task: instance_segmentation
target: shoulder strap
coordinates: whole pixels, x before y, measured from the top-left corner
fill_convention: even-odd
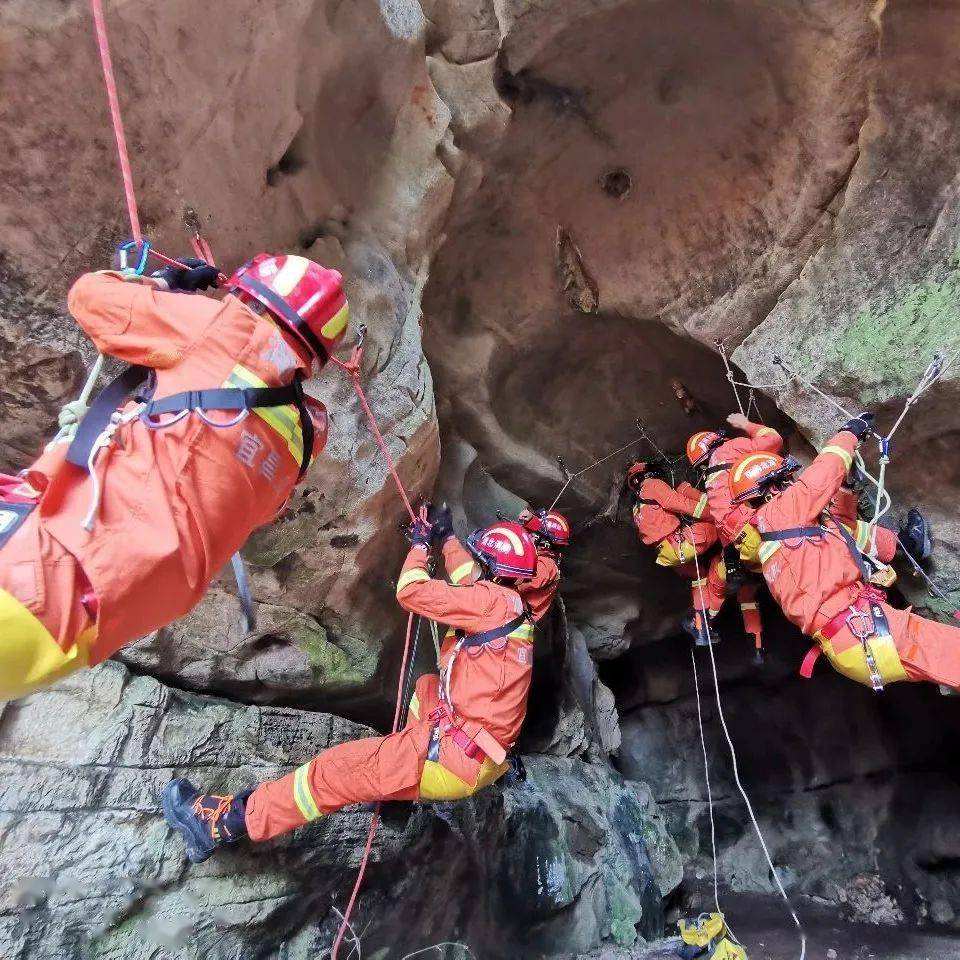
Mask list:
[[[165,414],[178,413],[185,410],[226,411],[280,406],[296,403],[297,397],[293,384],[287,386],[262,388],[258,387],[238,388],[234,387],[218,388],[182,392],[149,402],[143,412],[143,416],[149,418]]]
[[[869,584],[871,573],[870,569],[853,537],[842,523],[829,510],[825,513],[833,522],[841,536],[850,553],[852,558],[857,565],[865,584]]]
[[[760,534],[761,540],[766,542],[777,541],[782,541],[796,539],[822,539],[825,535],[826,531],[820,526],[813,527],[802,527],[763,533]]]
[[[717,463],[707,468],[703,473],[708,476],[721,471],[731,469],[733,465],[732,463]]]
[[[507,636],[529,619],[529,611],[525,606],[523,612],[512,620],[500,626],[478,634],[466,635],[460,639],[463,647],[475,647]]]
[[[126,369],[101,391],[90,405],[86,414],[78,426],[77,431],[67,450],[66,460],[72,464],[86,470],[91,449],[98,438],[109,423],[114,412],[143,386],[149,382],[151,371],[147,366],[131,365]]]

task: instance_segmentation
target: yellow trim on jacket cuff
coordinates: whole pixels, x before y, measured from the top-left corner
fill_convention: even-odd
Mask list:
[[[413,568],[402,574],[398,580],[397,584],[396,593],[398,594],[412,583],[428,581],[431,579],[427,571],[419,568]]]
[[[475,563],[472,559],[462,564],[453,570],[450,574],[450,580],[453,585],[458,585],[470,574],[474,567]]]
[[[847,451],[841,447],[836,445],[828,445],[821,450],[821,454],[830,453],[840,457],[845,464],[848,471],[849,471],[853,463],[853,456]]]

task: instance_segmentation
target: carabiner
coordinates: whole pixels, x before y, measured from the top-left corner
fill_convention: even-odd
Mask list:
[[[237,416],[231,420],[222,422],[214,420],[207,415],[203,408],[198,406],[193,408],[193,412],[206,424],[211,427],[218,428],[227,428],[232,427],[240,423],[246,418],[249,413],[249,407],[243,407]]]
[[[120,245],[117,249],[117,253],[120,270],[125,271],[132,269],[136,275],[142,276],[147,264],[151,248],[150,242],[145,239],[141,240],[136,266],[131,268],[129,264],[129,254],[131,250],[135,250],[138,246],[137,241],[131,239]]]

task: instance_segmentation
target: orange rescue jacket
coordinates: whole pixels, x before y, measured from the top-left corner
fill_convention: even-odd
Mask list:
[[[458,718],[479,724],[506,749],[515,743],[525,716],[533,661],[533,626],[525,622],[507,636],[475,648],[464,648],[458,653],[449,678],[451,697]],[[397,583],[397,599],[404,609],[452,627],[442,642],[440,664],[441,672],[448,669],[457,641],[454,631],[477,634],[503,626],[516,619],[523,610],[523,603],[516,590],[485,580],[458,585],[431,578],[427,570],[428,553],[416,545],[409,552]],[[454,537],[444,545],[445,564],[449,567],[467,553]]]
[[[746,523],[750,522],[754,508],[747,504],[733,505],[729,482],[730,467],[741,458],[751,453],[759,452],[782,453],[783,439],[775,429],[756,423],[748,423],[746,430],[748,436],[733,438],[725,441],[711,452],[706,480],[707,493],[711,515],[722,543],[725,547],[734,541]],[[723,469],[709,469],[718,467],[723,463],[727,466]]]
[[[696,518],[699,522],[690,523],[686,528],[684,539],[694,544],[698,554],[715,542],[716,534],[710,521],[706,496],[688,483],[682,482],[676,490],[663,480],[656,478],[650,478],[643,481],[633,512],[634,523],[642,542],[647,545],[654,546],[677,534],[681,526],[681,518]]]
[[[90,662],[104,660],[124,644],[165,625],[190,610],[201,599],[210,582],[256,528],[276,517],[298,479],[303,443],[298,412],[293,405],[253,409],[235,426],[216,429],[192,414],[163,429],[151,429],[137,418],[121,427],[113,445],[99,454],[94,467],[103,489],[95,524],[90,533],[80,525],[90,506],[93,481],[89,473],[64,461],[67,444],[59,444],[27,470],[28,481],[42,493],[38,509],[43,530],[77,558],[98,600],[97,637]],[[280,386],[310,374],[310,362],[268,317],[256,315],[232,295],[220,301],[203,296],[161,291],[149,281],[133,282],[112,271],[82,275],[67,299],[70,311],[101,353],[155,369],[157,399],[188,390],[223,387]],[[314,456],[320,451],[327,432],[323,406],[311,401],[308,406],[315,424]],[[210,419],[230,420],[236,415],[211,413]]]
[[[853,434],[842,430],[831,439],[808,468],[803,471],[792,485],[756,512],[755,526],[762,534],[823,525],[826,531],[824,537],[803,537],[782,541],[765,541],[759,549],[764,577],[773,596],[787,618],[810,637],[858,597],[864,586],[860,568],[833,520],[822,518],[823,512],[837,492],[850,467],[858,442]]]

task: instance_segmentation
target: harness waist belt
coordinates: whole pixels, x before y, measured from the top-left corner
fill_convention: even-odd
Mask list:
[[[428,720],[434,724],[434,736],[449,734],[454,743],[471,759],[481,760],[486,756],[499,765],[506,761],[507,751],[490,733],[480,726],[472,737],[456,724],[456,717],[445,704],[442,703],[428,715]]]
[[[470,635],[463,635],[459,637],[459,642],[465,647],[475,647],[507,636],[529,619],[529,610],[525,607],[524,611],[514,619],[505,624],[482,633]]]
[[[792,539],[822,539],[826,534],[825,528],[819,526],[813,527],[800,527],[777,531],[762,533],[760,535],[761,540],[767,542],[791,540]]]
[[[142,416],[147,418],[194,409],[224,411],[283,406],[297,403],[298,396],[293,384],[279,387],[217,388],[181,392],[158,400],[151,400],[142,412]]]
[[[817,631],[817,635],[826,640],[830,640],[845,627],[850,616],[850,608],[844,608]],[[886,601],[886,595],[884,591],[873,586],[865,586],[861,593],[856,597],[851,605],[860,610],[870,610],[870,603]]]

